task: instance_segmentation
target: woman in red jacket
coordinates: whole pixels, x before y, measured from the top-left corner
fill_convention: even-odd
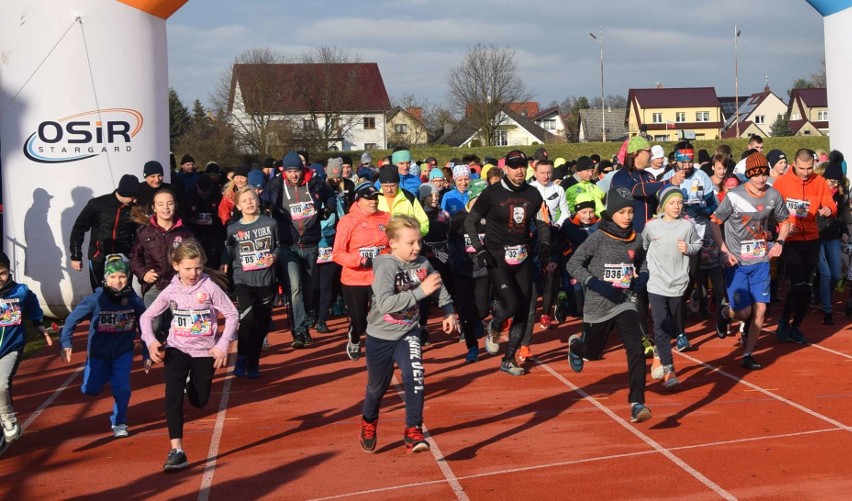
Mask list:
[[[369,306],[372,294],[371,284],[373,280],[372,259],[385,251],[388,243],[385,227],[389,223],[390,213],[377,210],[379,193],[370,183],[362,183],[355,189],[355,202],[348,213],[339,221],[332,253],[332,260],[342,266],[341,281],[343,295],[350,319],[349,339],[347,345],[347,356],[352,360],[357,360],[361,357],[360,337],[366,331]]]
[[[191,230],[183,224],[178,214],[178,207],[174,193],[167,189],[161,189],[154,193],[152,207],[142,209],[153,214],[149,220],[136,220],[141,224],[146,224],[138,231],[136,242],[129,256],[132,272],[140,280],[143,299],[146,307],[151,305],[161,291],[168,286],[174,275],[171,256],[172,251],[183,241],[193,237]],[[155,323],[155,333],[166,334],[162,324]],[[156,321],[162,321],[161,316]],[[133,215],[138,219],[138,214]]]

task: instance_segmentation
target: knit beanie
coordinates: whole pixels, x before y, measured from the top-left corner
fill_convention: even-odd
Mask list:
[[[453,166],[453,179],[457,179],[463,177],[467,177],[469,178],[471,174],[471,170],[468,166],[463,164]]]
[[[762,154],[758,152],[754,152],[745,159],[745,173],[747,178],[751,178],[758,175],[769,175],[769,164],[767,158]]]
[[[326,177],[334,179],[342,177],[342,166],[344,162],[342,158],[330,158],[325,169]]]
[[[777,162],[783,159],[786,159],[786,156],[784,152],[778,149],[773,149],[767,153],[766,157],[770,168],[773,168]]]
[[[419,188],[419,196],[418,198],[421,203],[423,203],[424,199],[428,196],[437,194],[438,191],[436,186],[431,183],[422,183]]]
[[[596,208],[595,200],[591,193],[583,192],[579,193],[575,199],[574,206],[572,209],[572,214],[575,214],[581,210],[589,208],[594,209]]]
[[[587,170],[594,169],[594,165],[590,157],[586,156],[582,156],[577,159],[577,163],[575,169],[576,172],[584,171]]]
[[[120,253],[115,254],[111,254],[106,257],[104,268],[104,278],[106,278],[112,274],[117,273],[122,273],[129,277],[130,275],[130,268],[129,261],[125,255]]]
[[[411,152],[408,150],[401,150],[393,153],[391,162],[395,165],[402,162],[411,162]]]
[[[626,151],[627,154],[635,153],[639,151],[652,148],[650,144],[646,138],[637,135],[632,137],[628,141]]]
[[[444,174],[442,170],[436,167],[431,169],[429,176],[430,181],[434,179],[444,178]]]
[[[266,184],[266,176],[261,169],[253,169],[248,173],[247,180],[247,185],[256,188],[264,188]]]
[[[184,154],[186,155],[183,155],[180,161],[180,165],[190,162],[194,163],[195,162],[194,158],[190,155],[188,154]]]
[[[164,174],[164,170],[162,166],[158,161],[154,160],[150,160],[144,164],[143,171],[143,177],[147,178],[149,176],[157,174],[162,175]]]
[[[633,198],[631,192],[625,188],[620,186],[618,187],[612,187],[607,194],[606,211],[610,216],[616,213],[626,207],[633,207]]]
[[[240,176],[241,177],[248,177],[250,171],[249,167],[244,165],[241,165],[234,168],[234,177]]]
[[[129,174],[125,174],[120,179],[117,189],[117,194],[123,197],[134,198],[140,196],[140,189],[138,177]]]
[[[843,180],[844,176],[841,164],[837,163],[829,163],[823,175],[826,180],[830,179],[839,181]]]
[[[299,154],[294,151],[290,151],[283,157],[282,162],[282,166],[284,170],[297,169],[303,169],[303,164]]]
[[[659,202],[658,211],[662,212],[663,209],[668,199],[675,196],[680,196],[678,197],[683,198],[683,194],[681,190],[678,186],[668,185],[658,191],[657,196]]]
[[[400,182],[400,178],[397,167],[394,165],[390,166],[386,166],[380,170],[378,178],[379,183],[382,184],[392,183],[399,184]]]

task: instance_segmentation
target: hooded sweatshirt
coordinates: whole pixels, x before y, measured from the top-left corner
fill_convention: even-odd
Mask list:
[[[209,350],[215,346],[221,351],[227,353],[230,343],[235,339],[239,315],[233,304],[224,291],[204,273],[195,285],[190,286],[182,285],[177,274],[140,318],[140,325],[142,332],[142,339],[146,344],[157,343],[152,328],[152,319],[168,309],[172,310],[173,318],[166,342],[167,347],[175,348],[195,358],[210,357]],[[220,311],[225,318],[224,331],[217,341],[218,322],[217,318]]]
[[[113,360],[134,349],[134,340],[139,329],[138,322],[145,309],[142,299],[131,289],[127,296],[113,301],[103,287],[98,287],[93,294],[86,297],[71,313],[65,322],[60,337],[61,348],[71,348],[74,328],[82,321],[90,319],[87,346],[87,352],[90,356]],[[143,350],[143,358],[148,359],[147,351]]]
[[[367,214],[356,201],[351,207],[349,212],[339,222],[332,252],[333,261],[342,266],[341,283],[345,285],[356,286],[368,286],[372,284],[373,278],[373,268],[361,266],[361,257],[372,257],[386,251],[388,243],[385,228],[390,219],[390,213],[379,211],[372,214]]]
[[[795,169],[791,166],[784,174],[778,177],[772,187],[780,193],[790,214],[787,221],[790,225],[790,232],[786,240],[790,242],[799,241],[812,241],[819,238],[819,229],[817,223],[817,212],[824,207],[830,208],[832,217],[837,214],[837,207],[827,183],[823,177],[812,173],[808,178],[804,180],[794,173]]]
[[[425,257],[419,256],[412,262],[403,261],[389,254],[377,256],[374,262],[375,277],[372,284],[373,302],[367,318],[367,334],[376,338],[389,341],[399,340],[409,333],[420,329],[420,316],[419,303],[427,297],[420,286],[421,282],[430,274],[435,273],[434,269]],[[443,284],[438,293],[439,305],[443,310],[445,315],[453,313],[452,299]]]
[[[0,293],[0,359],[9,353],[23,350],[25,343],[25,330],[23,324],[23,316],[27,316],[35,326],[41,325],[43,318],[43,313],[36,295],[25,285],[10,280]]]

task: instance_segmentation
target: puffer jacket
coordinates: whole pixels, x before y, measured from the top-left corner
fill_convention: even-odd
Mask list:
[[[385,228],[390,219],[390,213],[379,211],[372,214],[367,214],[356,201],[348,212],[339,222],[332,252],[333,261],[342,266],[341,283],[347,285],[370,286],[373,280],[373,272],[372,267],[361,266],[362,252],[373,249],[377,252],[387,252],[388,241]]]
[[[70,260],[75,261],[82,261],[82,245],[87,231],[92,230],[89,239],[88,259],[95,261],[103,261],[108,254],[121,253],[128,255],[133,247],[138,225],[133,220],[131,216],[131,209],[134,204],[124,205],[116,198],[116,191],[112,193],[91,199],[86,205],[78,216],[71,231],[70,242]]]
[[[143,278],[148,271],[153,270],[158,273],[159,279],[153,284],[161,291],[171,282],[174,272],[171,262],[171,253],[183,240],[194,237],[192,231],[178,219],[170,229],[165,230],[156,223],[156,219],[152,217],[149,225],[139,230],[136,243],[129,257],[132,272],[139,280],[141,284],[141,291],[143,296],[151,288],[152,284],[146,283]]]

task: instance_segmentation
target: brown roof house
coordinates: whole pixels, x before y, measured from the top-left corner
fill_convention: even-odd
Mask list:
[[[787,113],[787,105],[782,99],[772,92],[767,85],[762,92],[753,94],[750,96],[741,98],[738,113],[732,115],[727,118],[722,138],[749,137],[754,134],[766,137],[771,137],[771,128],[775,121]],[[737,127],[737,116],[739,119],[739,126]],[[739,129],[739,136],[737,136],[737,128]]]
[[[267,154],[269,149],[285,141],[291,146],[301,146],[316,150],[367,150],[375,148],[386,148],[386,113],[392,109],[377,63],[302,63],[298,64],[236,64],[233,68],[228,110],[229,119],[243,140],[243,148],[252,153]]]
[[[797,136],[812,136],[829,135],[829,114],[826,88],[798,88],[792,90],[788,110],[788,124],[791,131]]]
[[[398,106],[390,110],[386,115],[386,143],[388,148],[393,148],[397,146],[406,146],[423,145],[428,144],[428,132],[423,120],[423,107],[409,107],[404,109]]]
[[[715,139],[719,138],[723,123],[720,105],[714,87],[666,88],[659,84],[656,88],[638,89],[630,89],[627,97],[628,105],[623,119],[629,135],[636,135],[642,132],[655,141],[675,141],[683,137],[694,139]]]

